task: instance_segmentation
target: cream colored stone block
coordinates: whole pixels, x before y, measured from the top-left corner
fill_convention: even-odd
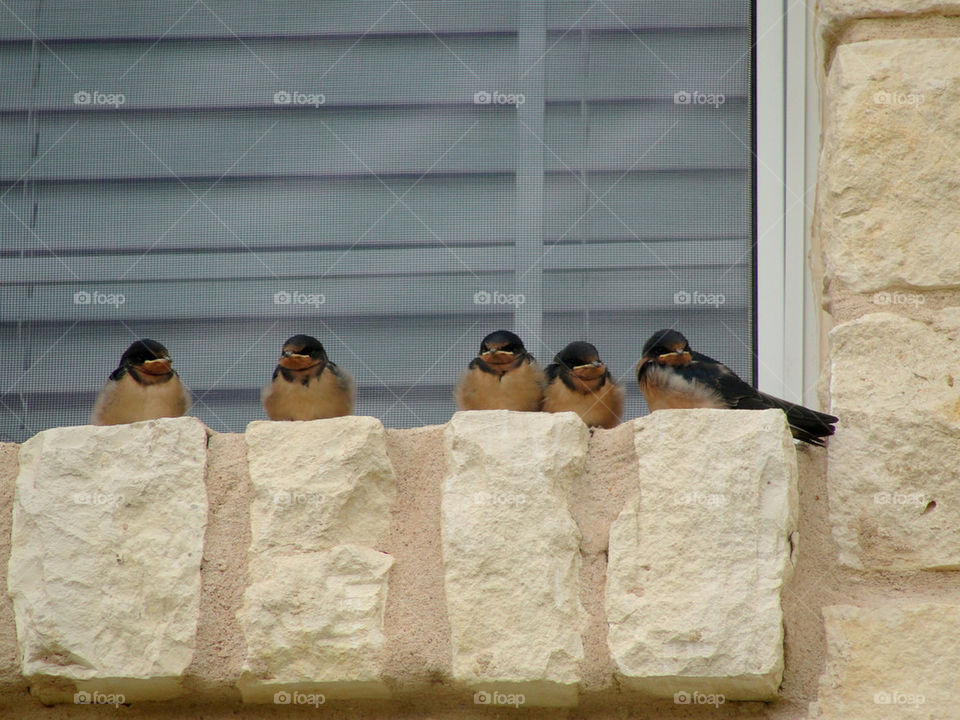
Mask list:
[[[960,2],[939,0],[819,0],[817,4],[818,14],[821,22],[830,25],[847,20],[862,18],[921,15],[930,13],[950,15],[960,15]]]
[[[956,156],[960,149],[956,128],[960,125],[960,39],[879,40],[842,45],[837,49],[824,93],[826,99],[818,191],[818,226],[828,278],[839,280],[853,292],[883,292],[874,299],[877,304],[922,303],[926,298],[918,290],[960,286],[960,175],[956,171]],[[908,289],[898,298],[886,292],[893,288]]]
[[[605,604],[609,628],[608,645],[621,682],[627,687],[658,696],[685,698],[721,695],[727,700],[773,700],[783,672],[782,586],[792,571],[792,537],[797,527],[797,468],[793,441],[782,411],[701,410],[660,410],[634,422],[639,469],[638,495],[628,503],[611,527]]]
[[[328,550],[337,545],[354,544],[372,547],[388,528],[390,507],[395,497],[395,476],[386,450],[385,431],[379,420],[371,417],[349,416],[338,418],[300,422],[277,422],[261,421],[250,423],[246,432],[249,472],[254,495],[251,505],[251,561],[278,554]]]
[[[859,569],[903,570],[960,568],[960,476],[957,471],[960,454],[960,346],[924,324],[890,313],[874,313],[837,326],[831,331],[830,388],[832,412],[840,417],[836,435],[830,441],[828,471],[830,519],[841,563]]]
[[[950,719],[960,717],[956,695],[957,669],[960,664],[960,605],[919,603],[877,608],[830,606],[823,609],[826,633],[827,655],[825,670],[820,680],[818,698],[811,706],[810,720],[889,720],[896,718]]]
[[[73,681],[79,693],[123,695],[125,701],[168,698],[179,694],[181,676],[193,656],[200,597],[200,568],[207,511],[205,483],[206,429],[196,418],[166,418],[127,425],[64,427],[42,431],[22,445],[15,493],[11,556],[8,575],[9,591],[13,598],[23,674],[32,681],[32,691],[46,702],[74,701],[58,679]]]
[[[247,643],[247,661],[239,685],[244,702],[288,704],[303,704],[294,693],[328,698],[389,697],[389,692],[382,680],[383,616],[387,590],[387,574],[394,561],[389,555],[356,545],[343,545],[326,552],[313,552],[275,558],[271,572],[252,583],[246,591],[243,605],[238,615]],[[291,700],[284,703],[284,693]]]
[[[320,698],[376,698],[390,695],[382,679],[383,618],[388,572],[394,560],[373,548],[387,531],[397,483],[387,454],[384,428],[376,418],[352,416],[306,422],[253,422],[246,432],[251,487],[253,491],[248,574],[250,581],[237,617],[247,643],[246,660],[238,686],[245,702],[288,704],[319,704]]]
[[[585,463],[589,430],[574,413],[547,414],[500,411],[456,412],[443,434],[449,472],[442,496],[442,543],[447,604],[452,633],[454,679],[492,698],[513,696],[526,705],[574,705],[583,650],[580,631],[584,616],[579,600],[580,533],[567,508],[567,492]]]

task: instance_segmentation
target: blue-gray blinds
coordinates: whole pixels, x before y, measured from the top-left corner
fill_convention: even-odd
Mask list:
[[[195,399],[193,412],[217,431],[241,431],[249,420],[265,418],[258,400],[286,337],[302,332],[321,338],[331,358],[358,378],[358,411],[399,427],[445,422],[454,409],[450,389],[488,331],[513,329],[544,364],[569,340],[589,340],[628,389],[626,419],[646,413],[632,373],[645,338],[660,327],[677,327],[699,348],[752,379],[753,313],[751,3],[735,0],[386,2],[196,0],[141,3],[7,0],[0,14],[0,440],[21,441],[45,427],[85,423],[96,392],[133,338],[150,337],[163,341]]]

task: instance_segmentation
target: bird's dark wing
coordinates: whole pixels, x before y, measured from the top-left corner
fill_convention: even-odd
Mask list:
[[[693,352],[692,356],[694,361],[688,365],[678,369],[684,374],[691,378],[707,384],[718,392],[727,406],[733,409],[753,409],[757,410],[778,408],[784,411],[794,437],[810,444],[823,446],[822,438],[833,434],[835,430],[834,425],[838,418],[775,397],[759,391],[741,379],[726,366],[706,356]]]
[[[560,365],[557,363],[552,363],[545,368],[545,374],[548,382],[550,382],[557,378],[560,374]]]

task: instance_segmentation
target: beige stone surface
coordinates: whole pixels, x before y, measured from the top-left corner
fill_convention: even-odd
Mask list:
[[[634,422],[639,479],[638,490],[611,526],[606,596],[610,651],[623,685],[648,693],[695,701],[698,696],[723,695],[726,700],[775,699],[783,671],[782,587],[792,572],[798,501],[796,452],[782,411],[703,410],[662,410]]]
[[[396,479],[386,449],[386,433],[376,418],[351,416],[306,422],[256,422],[249,424],[246,434],[251,491],[251,541],[248,557],[249,585],[237,616],[246,644],[246,659],[238,686],[245,702],[275,702],[289,692],[294,705],[299,694],[334,698],[383,697],[389,693],[383,679],[384,611],[391,557],[373,548],[389,530],[391,507],[396,495]]]
[[[889,720],[896,718],[950,719],[960,717],[956,691],[957,669],[960,663],[960,605],[933,603],[906,603],[881,607],[829,606],[823,609],[826,630],[827,662],[819,686],[818,700],[811,705],[810,720]]]
[[[452,634],[454,680],[482,692],[524,696],[524,705],[568,705],[576,703],[580,659],[584,656],[581,629],[586,617],[579,600],[580,533],[567,507],[567,496],[586,459],[589,430],[574,413],[541,414],[503,411],[456,412],[444,431],[448,472],[441,505],[442,536],[446,595]]]
[[[840,417],[836,435],[831,439],[828,472],[830,516],[841,563],[859,569],[911,570],[960,568],[960,475],[957,470],[960,453],[960,345],[922,323],[888,313],[873,313],[838,326],[831,331],[830,390],[832,412]]]
[[[13,598],[23,675],[32,679],[32,691],[46,701],[73,700],[72,687],[45,681],[50,678],[75,682],[79,692],[122,693],[127,700],[160,699],[178,694],[181,676],[193,657],[200,596],[200,570],[207,505],[204,481],[207,436],[204,426],[194,418],[166,418],[127,425],[65,427],[42,431],[21,446],[15,497],[8,585]]]
[[[960,38],[938,39],[876,40],[838,46],[828,75],[819,173],[817,230],[824,254],[827,280],[837,280],[853,292],[879,293],[874,302],[892,307],[925,301],[922,290],[960,286],[960,174],[956,169],[957,142],[956,127],[960,126]]]
[[[247,661],[239,685],[244,702],[277,702],[285,693],[321,694],[325,698],[385,697],[390,694],[381,679],[384,638],[382,630],[387,587],[385,578],[394,560],[388,555],[358,545],[340,545],[327,552],[311,552],[273,558],[271,573],[255,580],[248,588],[238,615],[247,643]]]
[[[905,16],[932,13],[948,15],[960,15],[960,2],[937,0],[818,0],[817,5],[818,14],[821,22],[833,23],[839,21],[868,17],[887,16]]]
[[[348,416],[338,418],[301,422],[278,422],[260,421],[249,423],[246,433],[250,479],[253,492],[251,504],[251,562],[266,561],[275,554],[328,550],[337,545],[354,544],[372,547],[388,528],[390,507],[395,497],[395,477],[386,450],[385,431],[379,420],[371,417]]]

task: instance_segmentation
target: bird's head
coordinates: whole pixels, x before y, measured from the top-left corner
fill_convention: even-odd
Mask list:
[[[570,373],[583,380],[591,380],[606,374],[606,366],[600,361],[598,352],[595,346],[589,343],[581,341],[576,341],[568,344],[555,356],[554,361],[560,368],[562,372]]]
[[[505,330],[499,330],[489,334],[482,340],[478,356],[489,365],[496,366],[508,365],[527,354],[526,350],[522,341],[516,334]]]
[[[289,370],[304,370],[322,364],[326,364],[328,360],[324,347],[317,339],[311,336],[299,334],[287,339],[283,345],[281,356],[278,362],[280,366]]]

